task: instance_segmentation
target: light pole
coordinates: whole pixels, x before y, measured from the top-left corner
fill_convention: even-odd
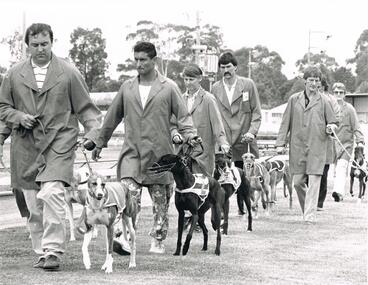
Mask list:
[[[326,39],[327,40],[332,37],[328,33],[324,31],[313,31],[309,29],[308,38],[308,47],[307,58],[308,64],[309,66],[311,62],[310,58],[311,52],[310,52],[312,48],[316,48],[317,47],[312,47],[311,44],[311,34],[315,33],[318,34],[327,34]]]
[[[253,64],[251,56],[253,51],[253,49],[249,49],[248,64],[248,78],[252,79],[251,78],[251,65]]]

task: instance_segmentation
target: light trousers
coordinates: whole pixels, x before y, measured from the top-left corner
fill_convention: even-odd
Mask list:
[[[345,188],[347,172],[349,163],[347,160],[343,159],[338,159],[335,167],[335,171],[336,175],[334,181],[333,192],[336,192],[342,195],[343,197],[345,194]]]
[[[27,206],[30,214],[28,220],[33,250],[39,255],[47,256],[50,255],[60,256],[65,250],[66,235],[65,214],[64,185],[59,180],[41,183],[41,190],[23,190]]]
[[[319,191],[321,178],[321,175],[293,174],[293,181],[303,215],[304,222],[305,221],[311,222],[315,221],[315,218],[317,207]],[[308,186],[307,183],[307,177],[308,179]]]

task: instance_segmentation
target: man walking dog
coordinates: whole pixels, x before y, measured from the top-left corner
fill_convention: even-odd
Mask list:
[[[304,73],[305,90],[291,96],[288,101],[283,117],[276,143],[277,153],[282,153],[288,141],[290,145],[289,158],[291,174],[293,175],[293,180],[305,222],[310,223],[315,221],[315,213],[317,209],[317,203],[321,178],[325,164],[328,140],[328,134],[337,129],[337,120],[328,98],[318,90],[322,76],[321,71],[316,67],[307,67]]]
[[[66,61],[58,58],[52,53],[53,33],[50,26],[46,24],[39,23],[31,25],[26,31],[25,40],[31,56],[10,69],[1,86],[0,93],[0,119],[12,128],[11,157],[11,183],[12,187],[23,190],[26,202],[30,213],[29,218],[29,224],[33,249],[39,257],[34,267],[50,270],[58,270],[60,263],[60,257],[64,253],[66,237],[64,201],[64,186],[71,183],[73,175],[73,165],[75,157],[74,149],[77,143],[79,130],[78,121],[83,125],[87,137],[91,136],[94,128],[99,128],[101,121],[101,113],[90,99],[86,84],[78,70]]]
[[[148,176],[147,169],[162,156],[169,153],[173,153],[173,146],[170,131],[170,119],[174,114],[177,119],[178,131],[183,135],[185,140],[195,143],[196,132],[184,101],[177,86],[174,82],[158,73],[155,68],[157,57],[155,45],[148,42],[139,42],[134,47],[134,57],[136,64],[138,76],[130,80],[125,81],[113,101],[106,115],[98,138],[95,142],[96,147],[92,155],[93,159],[98,159],[103,147],[107,147],[107,143],[116,127],[124,117],[125,129],[125,136],[117,167],[117,178],[127,185],[133,195],[140,199],[142,186],[147,186],[153,205],[154,222],[150,234],[152,238],[150,252],[159,253],[165,253],[163,242],[166,238],[168,229],[168,211],[169,203],[173,190],[173,178],[169,172],[159,177]]]
[[[222,118],[227,138],[232,150],[232,159],[237,167],[243,169],[243,164],[242,155],[246,152],[250,152],[254,154],[257,159],[259,157],[259,153],[256,140],[256,136],[261,124],[261,107],[258,92],[255,83],[251,79],[238,76],[236,73],[238,63],[232,52],[225,52],[220,56],[218,64],[222,79],[214,84],[211,93],[215,96]],[[244,214],[244,206],[241,199],[237,199],[239,210],[239,214]]]

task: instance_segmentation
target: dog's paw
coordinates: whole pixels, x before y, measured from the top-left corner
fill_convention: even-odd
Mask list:
[[[87,261],[84,260],[83,262],[84,262],[85,269],[88,270],[91,268],[91,262],[89,260]]]
[[[135,268],[136,267],[136,263],[134,262],[130,262],[129,264],[129,268]]]

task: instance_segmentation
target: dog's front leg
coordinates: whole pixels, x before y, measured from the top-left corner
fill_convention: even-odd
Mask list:
[[[112,273],[113,258],[112,255],[113,244],[114,230],[114,229],[112,222],[111,224],[107,226],[106,237],[106,258],[105,262],[101,268],[101,270],[104,270],[106,274],[107,273]]]
[[[136,266],[136,237],[135,230],[133,225],[132,218],[129,217],[125,215],[123,217],[123,229],[126,225],[127,226],[130,234],[130,249],[131,247],[130,257],[129,268],[135,268]]]
[[[181,243],[184,226],[184,218],[185,214],[184,210],[178,210],[179,213],[178,218],[178,232],[177,245],[175,253],[172,255],[180,255],[181,247],[182,243]]]
[[[185,255],[186,255],[189,249],[189,248],[193,233],[198,221],[198,213],[192,213],[192,218],[191,225],[184,244],[182,254]]]
[[[83,262],[86,269],[89,270],[91,266],[90,258],[88,250],[88,247],[92,238],[92,231],[88,231],[84,236],[82,248]]]

